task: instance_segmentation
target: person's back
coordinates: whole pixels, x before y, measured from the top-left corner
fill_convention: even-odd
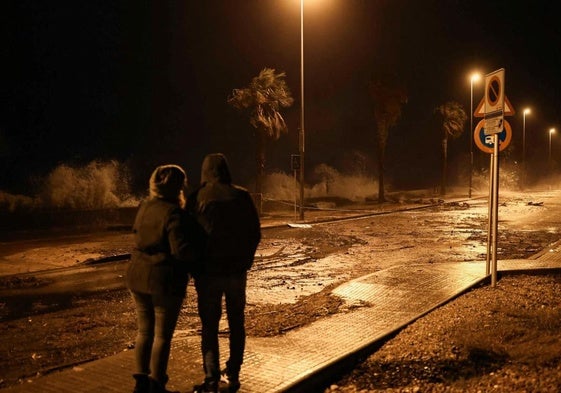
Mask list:
[[[240,388],[239,377],[245,345],[244,314],[246,299],[247,272],[252,266],[256,249],[261,237],[259,216],[248,191],[231,183],[231,178],[226,158],[221,154],[209,154],[204,159],[201,172],[201,186],[188,199],[188,206],[205,230],[207,238],[205,253],[202,265],[194,275],[198,298],[198,309],[202,324],[202,340],[203,364],[205,375],[204,383],[195,387],[195,392],[217,392],[220,373],[218,339],[218,330],[223,296],[225,297],[227,314],[230,331],[230,355],[223,373],[229,378],[229,392],[235,392]]]
[[[142,201],[137,213],[133,227],[133,231],[135,247],[132,251],[131,260],[126,276],[128,289],[145,293],[171,293],[184,295],[188,279],[188,264],[180,262],[187,258],[190,244],[179,239],[172,239],[171,245],[166,235],[170,226],[175,228],[169,233],[176,233],[175,227],[183,227],[186,221],[181,209],[177,204],[158,198],[153,198]]]
[[[246,271],[252,266],[255,252],[261,236],[259,217],[249,192],[242,187],[232,184],[228,166],[225,157],[221,154],[208,154],[203,162],[201,174],[201,186],[189,200],[192,210],[205,230],[208,237],[207,242],[204,268],[206,273],[215,274],[226,274]]]

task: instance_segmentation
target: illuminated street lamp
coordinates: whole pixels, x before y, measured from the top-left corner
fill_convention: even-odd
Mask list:
[[[469,133],[470,153],[470,157],[469,180],[469,184],[468,197],[471,198],[472,194],[472,188],[473,166],[474,162],[473,151],[473,118],[473,84],[478,81],[481,77],[479,73],[473,73],[470,77],[470,90],[471,94],[470,103],[470,129]]]
[[[525,108],[523,111],[523,141],[522,145],[523,150],[522,155],[522,161],[525,166],[525,150],[526,152],[525,143],[525,139],[526,132],[525,134],[526,126],[526,115],[531,113],[531,111],[529,108]]]
[[[556,131],[555,128],[550,128],[549,131],[549,140],[548,157],[548,162],[550,166],[551,164],[551,147],[552,133],[553,135]]]

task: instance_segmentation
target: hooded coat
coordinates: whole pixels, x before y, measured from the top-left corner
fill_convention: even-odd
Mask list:
[[[194,218],[181,208],[181,191],[185,178],[181,169],[172,165],[160,166],[150,178],[150,197],[140,203],[133,227],[134,241],[135,245],[131,255],[131,262],[128,268],[126,278],[127,287],[134,292],[150,294],[166,294],[178,296],[185,296],[190,271],[197,262],[202,253],[201,243],[204,243],[204,234]]]
[[[207,155],[203,161],[201,172],[201,186],[192,194],[187,199],[188,210],[192,212],[206,233],[207,238],[203,262],[199,269],[200,273],[215,275],[232,274],[245,272],[251,268],[254,260],[254,256],[261,237],[260,223],[258,214],[252,199],[248,191],[242,187],[232,184],[228,164],[224,155],[218,153]]]

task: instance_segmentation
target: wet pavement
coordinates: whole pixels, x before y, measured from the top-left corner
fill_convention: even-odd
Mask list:
[[[373,273],[345,283],[333,289],[333,293],[343,298],[349,306],[348,311],[329,316],[305,326],[274,337],[260,338],[248,337],[243,368],[240,378],[242,386],[239,392],[320,392],[332,381],[333,375],[352,366],[357,359],[373,350],[387,338],[413,321],[481,282],[491,282],[485,274],[485,260],[475,262],[401,265]],[[68,367],[41,377],[34,378],[21,385],[5,389],[5,393],[26,392],[57,393],[72,392],[129,392],[133,390],[132,368],[134,352],[130,350],[102,359]],[[167,389],[190,392],[194,384],[201,383],[202,372],[199,337],[178,338],[174,341],[169,367],[170,381]],[[561,241],[531,258],[522,260],[498,260],[498,270],[500,274],[540,270],[561,269]],[[227,357],[227,338],[221,337],[222,361]]]
[[[333,381],[334,375],[353,366],[357,360],[376,349],[389,337],[418,318],[482,282],[490,284],[490,277],[485,275],[486,261],[432,263],[398,265],[363,276],[335,287],[332,292],[346,302],[345,311],[321,319],[305,326],[274,337],[248,337],[243,368],[240,376],[241,384],[240,393],[261,392],[320,392]],[[0,390],[7,393],[26,392],[82,392],[132,392],[134,383],[132,376],[134,349],[98,360],[63,367],[46,375],[28,379],[25,383]],[[189,337],[178,336],[173,343],[169,366],[168,389],[191,393],[194,384],[200,383],[203,377],[199,336]],[[500,274],[561,269],[561,240],[529,259],[498,260],[498,268]],[[227,358],[227,337],[220,336],[221,362]],[[264,221],[264,226],[286,225],[286,218]]]

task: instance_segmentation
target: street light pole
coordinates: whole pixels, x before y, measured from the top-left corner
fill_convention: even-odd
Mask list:
[[[554,128],[550,128],[549,133],[549,139],[548,156],[548,164],[550,168],[551,166],[551,146],[552,134],[555,133],[555,129]]]
[[[531,112],[530,108],[525,108],[523,111],[523,131],[522,152],[522,158],[521,183],[524,188],[526,184],[527,175],[526,162],[525,155],[526,157],[526,145],[525,141],[526,137],[526,115],[531,113]]]
[[[525,165],[525,158],[526,146],[525,142],[526,136],[525,138],[526,132],[526,115],[531,113],[531,111],[529,108],[525,108],[523,112],[523,141],[522,146],[523,150],[522,155],[522,160],[524,167]]]
[[[300,56],[301,60],[300,75],[301,82],[300,91],[301,95],[300,99],[301,103],[300,118],[300,139],[299,143],[300,163],[300,170],[299,174],[300,186],[300,198],[299,219],[304,220],[304,185],[305,141],[304,111],[304,34],[304,0],[300,0]]]
[[[472,198],[472,189],[473,167],[474,163],[473,142],[473,134],[472,136],[473,130],[473,86],[474,82],[478,80],[481,76],[477,73],[473,73],[470,78],[470,130],[468,135],[470,148],[470,160],[469,177],[469,181],[468,198]]]

